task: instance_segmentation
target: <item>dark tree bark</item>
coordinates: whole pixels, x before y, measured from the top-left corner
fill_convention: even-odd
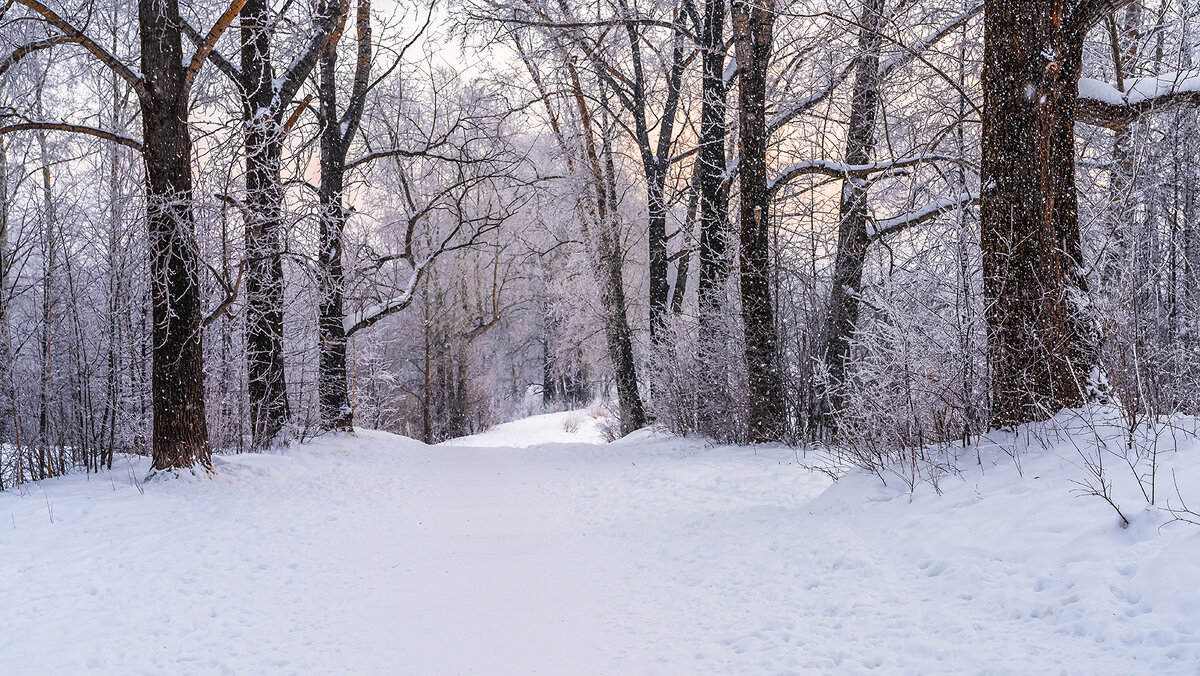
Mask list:
[[[985,19],[982,152],[982,249],[989,366],[992,376],[992,423],[1001,427],[1047,418],[1063,408],[1081,405],[1101,379],[1097,365],[1098,336],[1087,310],[1087,290],[1082,265],[1075,182],[1075,98],[1081,69],[1083,34],[1097,14],[1089,3],[1039,2],[1032,0],[987,0]]]
[[[342,261],[343,236],[348,214],[343,202],[346,158],[346,142],[339,128],[336,98],[336,51],[330,48],[322,57],[320,99],[322,122],[321,136],[320,233],[321,244],[318,254],[321,299],[319,309],[320,352],[319,381],[321,424],[324,430],[352,431],[353,411],[349,400],[346,364],[347,339],[343,322],[344,271]]]
[[[178,0],[139,0],[141,63],[144,85],[139,93],[144,138],[152,140],[143,146],[146,180],[150,251],[153,354],[152,383],[153,412],[153,469],[163,470],[212,465],[205,411],[202,327],[203,315],[199,269],[200,265],[192,212],[193,184],[192,149],[188,117],[189,66],[184,62]]]
[[[284,71],[277,78],[271,51],[276,19],[271,11],[270,0],[245,0],[240,15],[240,69],[214,49],[209,56],[219,69],[234,82],[241,96],[243,121],[246,193],[244,208],[246,352],[252,450],[261,450],[283,442],[290,419],[290,408],[287,393],[283,338],[285,280],[283,270],[284,187],[280,176],[284,142],[292,123],[309,104],[306,98],[289,117],[288,112],[303,81],[308,77],[337,32],[348,6],[345,0],[322,0],[316,9],[313,30]],[[215,43],[185,24],[184,29],[198,47],[212,49]]]
[[[772,0],[752,3],[735,0],[732,5],[735,44],[739,71],[740,221],[740,277],[746,365],[748,380],[749,437],[754,442],[778,441],[785,431],[785,411],[777,351],[777,339],[771,289],[769,238],[770,214],[770,193],[767,177],[766,154],[769,136],[765,115],[768,70],[773,43],[774,6]]]
[[[283,348],[284,283],[282,266],[283,188],[281,178],[283,134],[281,116],[285,103],[277,99],[274,85],[275,75],[271,57],[271,15],[268,0],[248,0],[241,14],[241,88],[243,92],[243,113],[246,195],[245,202],[246,312],[246,352],[252,450],[262,450],[280,441],[291,417],[286,387]]]
[[[302,82],[309,76],[333,36],[347,8],[343,0],[323,1],[317,9],[313,32],[284,72],[276,77],[272,54],[273,17],[269,0],[247,0],[240,13],[241,65],[239,70],[218,54],[212,60],[236,83],[242,98],[246,184],[245,210],[246,350],[252,450],[261,450],[282,442],[291,416],[287,393],[283,339],[285,281],[282,262],[284,217],[283,212],[284,189],[280,175],[284,141],[291,122],[307,104],[307,100],[288,118],[288,111]],[[200,44],[204,40],[193,31],[192,39]]]
[[[354,86],[345,113],[339,113],[336,77],[337,54],[335,45],[322,51],[320,66],[319,113],[321,120],[320,157],[321,182],[319,191],[320,211],[320,246],[318,254],[319,276],[321,298],[318,310],[318,327],[320,332],[319,391],[322,430],[352,431],[354,420],[348,387],[347,366],[347,329],[344,324],[344,297],[343,238],[349,211],[344,205],[345,175],[350,144],[358,130],[365,104],[371,60],[370,0],[359,0],[356,21],[358,49]]]
[[[869,242],[868,229],[871,214],[868,203],[870,185],[866,177],[846,176],[843,183],[840,202],[838,243],[824,333],[825,346],[823,356],[828,375],[827,389],[828,423],[834,425],[844,405],[846,364],[859,314],[859,303],[864,265]],[[875,131],[879,100],[880,71],[879,66],[884,0],[864,0],[860,20],[859,46],[847,133],[846,165],[864,165],[870,162],[875,150]]]
[[[642,38],[636,26],[631,23],[626,25],[634,74],[631,93],[625,105],[634,117],[635,139],[639,146],[647,192],[649,271],[649,307],[651,340],[656,344],[661,342],[668,312],[669,293],[667,239],[666,231],[667,207],[665,196],[665,185],[671,162],[670,154],[674,143],[674,125],[681,89],[681,80],[685,62],[685,51],[680,39],[676,36],[668,79],[666,96],[656,144],[652,146],[649,135],[648,104],[640,45]]]
[[[702,365],[715,368],[713,346],[717,338],[716,326],[724,307],[726,286],[729,275],[727,245],[730,234],[728,213],[729,185],[726,175],[726,83],[724,78],[726,57],[724,34],[726,0],[707,0],[705,4],[702,35],[701,126],[700,148],[696,164],[700,230],[699,244],[698,305]]]

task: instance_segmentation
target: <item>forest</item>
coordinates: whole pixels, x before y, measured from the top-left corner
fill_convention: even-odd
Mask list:
[[[0,0],[0,673],[7,674],[733,674],[1200,674],[1200,77],[1200,1],[1177,0]]]
[[[901,459],[919,447],[1049,418],[1061,410],[1114,400],[1133,421],[1197,411],[1200,394],[1197,171],[1200,71],[1193,68],[1198,8],[1187,0],[949,0],[830,2],[484,0],[420,3],[122,0],[11,0],[3,8],[0,101],[0,487],[112,465],[114,453],[149,454],[157,471],[210,466],[213,453],[265,450],[357,425],[439,443],[526,414],[606,402],[613,439],[648,425],[722,441],[829,444],[867,468]]]

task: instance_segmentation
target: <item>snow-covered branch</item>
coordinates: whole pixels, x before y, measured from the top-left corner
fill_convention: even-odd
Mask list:
[[[892,218],[877,220],[867,228],[867,234],[869,238],[876,239],[884,235],[926,222],[945,212],[975,203],[979,200],[979,192],[965,192],[957,195],[937,199],[916,210]]]
[[[48,38],[34,41],[21,46],[16,49],[7,57],[0,61],[0,75],[2,75],[26,56],[41,50],[46,49],[57,44],[74,43],[80,41],[78,37],[67,35],[58,35]]]
[[[1115,129],[1122,128],[1146,113],[1167,111],[1180,108],[1200,107],[1200,70],[1189,70],[1131,79],[1126,82],[1126,92],[1110,84],[1090,78],[1081,78],[1078,83],[1077,120],[1089,124]]]
[[[340,36],[349,8],[348,0],[332,0],[332,2],[323,2],[315,21],[316,25],[307,43],[292,60],[275,82],[276,99],[280,104],[287,105],[294,97],[300,86],[312,70],[321,54],[326,48],[335,43]]]
[[[400,294],[347,316],[343,320],[343,329],[347,338],[358,331],[369,327],[386,317],[408,307],[411,303],[417,286],[420,282],[436,255],[431,255],[423,260],[414,267],[404,288]]]
[[[209,47],[207,59],[211,62],[237,86],[241,86],[242,71],[239,66],[230,61],[215,45]],[[198,48],[202,45],[205,39],[194,26],[185,20],[181,18],[181,29],[185,36]]]
[[[951,33],[964,25],[984,10],[984,2],[980,1],[955,18],[921,40],[914,44],[903,46],[903,51],[879,64],[879,74],[882,79],[896,69],[913,61],[919,54],[928,49]]]
[[[877,172],[888,171],[936,161],[959,163],[964,162],[963,158],[945,155],[920,155],[873,163],[855,165],[823,160],[807,160],[790,165],[768,183],[768,187],[772,192],[776,192],[792,180],[802,175],[819,174],[834,177],[848,177],[863,178]]]

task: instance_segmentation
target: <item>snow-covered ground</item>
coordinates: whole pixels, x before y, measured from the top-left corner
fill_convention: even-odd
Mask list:
[[[555,443],[590,444],[604,443],[605,439],[600,428],[606,414],[600,406],[590,409],[535,415],[519,420],[498,425],[484,433],[450,440],[441,445],[450,446],[528,448],[532,446]]]
[[[612,674],[943,673],[1192,674],[1200,672],[1200,530],[1145,505],[1131,470],[1108,458],[1116,500],[1132,523],[1124,530],[1105,501],[1071,492],[1095,436],[1084,426],[1069,435],[1041,432],[1016,464],[1006,453],[1010,436],[963,453],[965,472],[910,493],[902,482],[853,473],[837,482],[804,466],[816,460],[786,448],[709,447],[700,441],[639,435],[610,445],[583,443],[513,447],[577,434],[595,442],[594,422],[566,433],[561,414],[510,425],[472,439],[473,446],[429,446],[383,433],[320,440],[277,455],[222,457],[216,478],[138,482],[147,470],[142,460],[122,460],[112,474],[67,477],[0,494],[0,674],[153,673],[186,674]],[[1200,504],[1200,450],[1189,433],[1160,434],[1159,502],[1175,494],[1172,467],[1182,494]]]

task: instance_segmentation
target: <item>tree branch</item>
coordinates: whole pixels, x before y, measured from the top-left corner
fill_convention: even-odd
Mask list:
[[[1076,118],[1079,122],[1112,129],[1121,129],[1145,114],[1170,111],[1175,109],[1200,107],[1200,70],[1168,73],[1129,80],[1127,91],[1123,92],[1109,84],[1089,78],[1081,78],[1078,87],[1078,98],[1076,104]]]
[[[348,10],[348,0],[326,0],[322,4],[322,12],[316,20],[316,28],[304,48],[292,61],[278,80],[276,101],[283,106],[289,104],[303,82],[311,72],[323,51],[335,44],[341,33],[342,26]]]
[[[872,240],[878,239],[885,235],[924,223],[944,213],[962,207],[977,203],[980,198],[979,193],[965,192],[958,195],[938,199],[914,211],[896,217],[874,221],[867,229],[868,238]]]
[[[62,131],[87,135],[107,140],[132,148],[140,153],[143,149],[142,144],[137,140],[105,130],[88,126],[60,122],[40,121],[28,121],[0,127],[0,136],[15,132],[30,130],[49,130]]]
[[[65,19],[38,0],[16,0],[16,2],[34,11],[63,34],[78,42],[106,66],[116,73],[133,87],[140,97],[146,97],[149,93],[144,78],[78,29]]]
[[[215,23],[206,36],[198,45],[193,55],[186,72],[183,91],[188,92],[199,70],[214,48],[216,43],[245,5],[248,0],[232,0],[231,4]]]
[[[240,91],[242,86],[241,82],[242,72],[239,66],[230,61],[214,46],[210,50],[207,58],[223,73],[229,78]],[[183,32],[193,44],[198,47],[203,42],[204,38],[195,27],[185,20],[181,19],[181,27]]]
[[[0,75],[2,75],[22,59],[30,54],[50,47],[57,44],[80,42],[77,37],[66,35],[59,35],[26,44],[16,49],[6,58],[0,62]]]

